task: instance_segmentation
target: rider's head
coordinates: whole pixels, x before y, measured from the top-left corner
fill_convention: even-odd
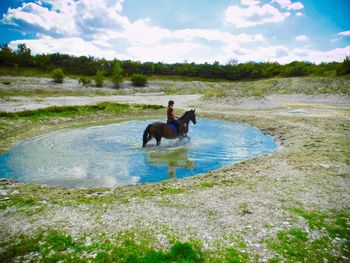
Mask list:
[[[171,99],[168,103],[168,106],[173,106],[174,105],[174,101],[172,100]]]

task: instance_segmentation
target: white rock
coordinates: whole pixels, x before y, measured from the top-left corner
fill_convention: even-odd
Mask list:
[[[325,169],[329,169],[331,167],[329,165],[323,164],[319,164],[319,166]]]
[[[0,195],[6,196],[7,195],[7,191],[5,190],[0,190]]]

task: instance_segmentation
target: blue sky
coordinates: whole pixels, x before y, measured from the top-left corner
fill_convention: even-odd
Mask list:
[[[57,52],[75,55],[88,55],[99,57],[138,60],[142,61],[183,62],[215,62],[226,63],[233,58],[240,62],[253,61],[277,61],[281,63],[287,63],[295,60],[316,62],[341,61],[346,55],[350,55],[350,20],[348,16],[350,9],[350,0],[326,0],[322,1],[302,0],[298,1],[288,0],[145,0],[57,0],[15,1],[0,0],[1,26],[0,43],[9,43],[13,49],[20,43],[25,43],[35,53],[52,53]]]

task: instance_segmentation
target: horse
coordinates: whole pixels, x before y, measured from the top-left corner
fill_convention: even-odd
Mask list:
[[[156,139],[157,145],[160,145],[161,141],[162,136],[163,137],[167,139],[175,139],[181,137],[187,137],[187,135],[189,128],[189,124],[190,120],[193,124],[196,124],[196,121],[195,110],[189,110],[191,111],[186,111],[179,119],[178,117],[178,121],[182,124],[179,129],[180,131],[179,133],[175,131],[171,128],[170,124],[158,122],[154,122],[154,123],[148,125],[143,134],[143,147],[145,147],[148,142],[154,137]]]

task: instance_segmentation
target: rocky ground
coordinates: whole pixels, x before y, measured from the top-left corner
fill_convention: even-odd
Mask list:
[[[173,98],[180,109],[196,108],[199,116],[206,118],[216,118],[245,123],[256,127],[273,136],[279,144],[278,150],[270,155],[265,155],[185,180],[171,180],[162,183],[109,189],[80,189],[70,190],[23,184],[6,180],[0,183],[0,201],[3,207],[0,211],[0,239],[6,241],[20,240],[20,236],[34,236],[40,231],[58,230],[87,245],[103,240],[113,240],[118,234],[132,232],[137,241],[145,235],[155,249],[168,249],[175,240],[197,244],[204,251],[209,251],[220,261],[224,261],[224,249],[235,247],[239,260],[266,262],[290,261],[323,262],[332,261],[345,262],[350,260],[349,242],[350,166],[350,97],[338,95],[271,95],[257,98],[201,100],[201,95],[170,95],[149,93],[141,95],[114,95],[110,97],[46,97],[41,99],[30,97],[9,97],[0,102],[0,111],[15,111],[19,109],[33,109],[50,105],[89,104],[104,100],[165,105],[168,98]],[[43,260],[41,253],[23,255],[15,260]],[[93,260],[98,253],[97,249],[88,255],[78,253],[81,258]],[[8,244],[0,250],[5,256],[8,251]]]

